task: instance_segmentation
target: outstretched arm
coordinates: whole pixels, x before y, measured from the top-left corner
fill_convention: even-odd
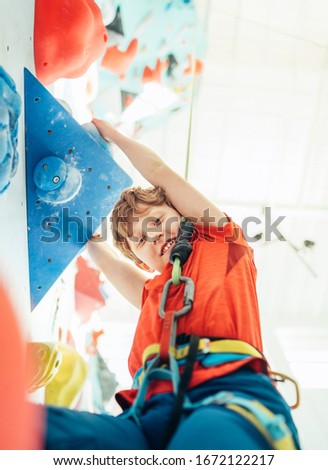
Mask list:
[[[225,214],[182,177],[175,172],[153,151],[142,144],[122,134],[116,129],[103,120],[94,119],[93,122],[96,126],[104,139],[114,143],[124,152],[134,166],[139,172],[151,185],[161,187],[165,192],[172,203],[181,214],[188,217],[192,217],[195,222],[211,225],[221,226],[226,222],[226,218]]]
[[[104,274],[110,282],[131,304],[140,309],[141,308],[142,294],[144,284],[147,278],[139,268],[135,267],[130,263],[118,257],[114,250],[110,247],[108,243],[90,239],[90,240],[87,244],[87,248],[91,258],[97,266]]]

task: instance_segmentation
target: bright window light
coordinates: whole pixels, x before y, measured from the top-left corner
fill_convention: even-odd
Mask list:
[[[171,108],[179,100],[178,95],[168,88],[162,86],[155,82],[150,82],[144,85],[144,90],[123,112],[120,118],[122,122],[135,122],[143,118],[148,117],[162,110]]]
[[[293,375],[298,382],[301,388],[308,389],[328,389],[328,329],[324,328],[310,327],[306,328],[300,327],[298,328],[282,328],[278,330],[278,335],[284,354],[288,362]]]
[[[292,371],[302,388],[313,389],[328,389],[328,351],[306,351],[285,351],[285,355],[290,365]]]

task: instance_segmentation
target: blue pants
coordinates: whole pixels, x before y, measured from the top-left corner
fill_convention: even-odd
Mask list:
[[[168,431],[175,399],[171,392],[154,396],[146,402],[140,418],[140,426],[131,418],[126,418],[124,413],[116,417],[104,414],[96,414],[56,407],[47,407],[47,414],[45,444],[45,449],[66,449],[75,450],[82,449],[99,450],[103,449],[118,450],[148,450],[152,449],[187,450],[253,450],[270,449],[269,445],[260,432],[249,422],[237,413],[222,406],[213,404],[200,407],[184,415],[175,431],[171,435]],[[268,377],[262,374],[257,374],[250,370],[244,369],[227,376],[212,380],[187,392],[191,401],[197,401],[223,390],[232,392],[237,395],[258,400],[272,411],[283,415],[292,433],[297,447],[299,448],[298,436],[288,406],[279,393],[272,385]]]

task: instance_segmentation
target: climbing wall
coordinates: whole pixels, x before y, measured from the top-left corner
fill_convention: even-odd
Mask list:
[[[0,191],[1,243],[0,248],[1,276],[11,297],[17,300],[17,310],[22,316],[22,322],[32,334],[38,330],[44,341],[51,332],[48,324],[55,321],[56,303],[60,295],[55,286],[62,281],[61,277],[103,219],[107,216],[122,190],[133,182],[112,159],[110,148],[90,124],[80,125],[66,108],[45,87],[61,76],[72,77],[82,75],[91,63],[104,51],[107,35],[100,10],[96,4],[83,4],[84,11],[76,19],[74,11],[61,10],[59,0],[51,11],[45,29],[46,1],[38,0],[29,3],[17,20],[17,11],[21,12],[18,3],[6,1],[1,16],[2,43],[0,77],[1,103],[0,144]],[[83,20],[89,19],[89,14],[93,15],[96,28],[92,46],[85,51],[79,40]],[[74,18],[70,32],[76,35],[67,39],[67,47],[63,50],[62,36],[57,33],[65,15]],[[42,49],[44,42],[51,40],[53,58],[48,48]],[[73,46],[81,49],[79,54],[72,54]],[[43,322],[46,328],[42,331]]]
[[[111,5],[112,15],[103,14],[108,36],[108,41],[105,53],[99,62],[99,91],[91,106],[96,115],[112,120],[117,119],[129,129],[135,122],[139,132],[159,125],[166,121],[173,110],[181,109],[189,105],[190,91],[193,80],[201,75],[206,44],[205,36],[196,6],[196,2],[192,0],[144,0],[136,2],[129,0],[103,0],[103,12],[106,6]],[[122,99],[113,106],[113,95],[119,89]],[[111,107],[107,107],[110,101]]]
[[[90,237],[109,213],[124,188],[132,184],[132,180],[121,169],[113,159],[110,148],[100,136],[92,123],[87,123],[81,126],[70,114],[41,84],[26,68],[25,73],[25,125],[27,198],[29,265],[31,300],[32,310],[39,303],[69,264],[82,249]]]
[[[5,284],[6,289],[15,305],[18,313],[25,320],[20,323],[26,326],[26,319],[30,310],[29,280],[28,271],[27,241],[25,168],[24,137],[24,111],[22,105],[22,111],[18,121],[18,158],[16,174],[12,178],[8,187],[0,196],[0,277]],[[0,63],[5,71],[9,74],[16,84],[17,91],[23,100],[23,67],[25,66],[34,72],[33,46],[34,0],[27,0],[23,2],[19,0],[2,0],[1,4],[0,27],[1,34],[0,51]]]
[[[19,0],[2,0],[0,28],[2,38],[0,49],[0,224],[0,280],[12,300],[30,345],[41,342],[28,351],[43,351],[51,344],[50,351],[57,351],[54,341],[76,349],[71,331],[75,316],[82,324],[106,304],[106,290],[102,288],[98,271],[94,272],[95,284],[87,290],[91,268],[87,266],[88,278],[78,290],[77,282],[82,258],[84,245],[103,219],[107,216],[122,190],[132,184],[132,180],[115,161],[110,147],[90,124],[91,115],[111,120],[117,125],[132,122],[131,134],[149,125],[149,116],[154,126],[158,121],[156,115],[163,105],[167,113],[184,106],[193,79],[190,54],[195,53],[196,69],[202,50],[195,49],[195,10],[191,1],[183,0],[141,2],[108,0],[92,2],[77,0],[72,7],[67,0],[30,0],[21,5]],[[101,385],[98,379],[105,375],[115,390],[116,384],[115,375],[108,369],[92,339],[96,329],[85,343],[91,372],[89,379],[98,390]],[[151,96],[161,96],[161,104],[151,102],[152,113],[146,112],[146,122],[138,110],[144,101],[146,88]],[[37,392],[46,385],[47,373],[37,382],[33,373],[29,392]],[[72,357],[62,349],[63,373],[69,369],[66,359]],[[84,81],[79,97],[74,79]],[[65,97],[57,90],[66,85],[71,91]],[[85,107],[86,113],[75,112],[77,102]],[[113,105],[113,96],[119,96],[118,111]],[[95,410],[101,409],[102,403],[94,401]],[[131,106],[138,111],[131,120]],[[74,107],[70,110],[72,94]],[[79,3],[78,15],[75,4]],[[66,31],[67,22],[71,27]]]

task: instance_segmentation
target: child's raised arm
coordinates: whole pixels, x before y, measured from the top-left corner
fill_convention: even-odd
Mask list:
[[[153,151],[142,144],[122,134],[116,129],[103,120],[94,119],[93,121],[103,138],[116,144],[127,156],[133,165],[146,180],[155,187],[159,186],[164,190],[169,199],[178,211],[183,215],[192,218],[196,222],[211,225],[221,226],[227,221],[225,214],[182,177],[175,172]]]
[[[108,243],[91,238],[87,245],[88,252],[91,258],[97,266],[104,274],[110,282],[131,304],[140,309],[141,307],[143,286],[147,278],[139,268],[135,267],[129,262],[118,257],[114,250],[113,250]]]

